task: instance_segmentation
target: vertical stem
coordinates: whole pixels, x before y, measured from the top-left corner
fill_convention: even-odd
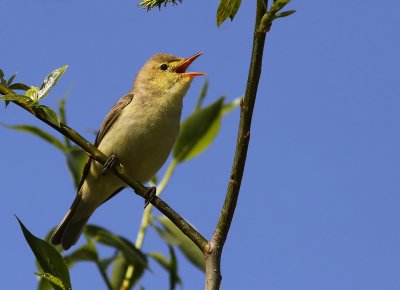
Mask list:
[[[136,241],[135,246],[139,249],[142,247],[144,238],[145,232],[148,226],[149,222],[150,215],[153,205],[149,204],[144,211],[142,218],[141,224]],[[157,187],[157,190],[156,195],[159,196],[161,195],[173,173],[175,169],[177,164],[176,160],[173,160],[168,167],[165,174],[163,178]]]
[[[143,245],[145,234],[148,227],[152,209],[153,205],[149,204],[145,209],[143,213],[140,227],[135,244],[135,247],[140,250]],[[165,175],[157,187],[156,195],[158,196],[162,193],[174,171],[176,167],[177,163],[175,158],[170,164],[166,171]],[[134,270],[134,266],[130,264],[127,269],[123,283],[121,289],[128,289],[131,277],[133,276]]]
[[[236,206],[245,165],[250,137],[250,131],[253,112],[255,103],[259,80],[261,73],[263,52],[266,34],[258,31],[259,25],[268,5],[268,1],[258,0],[256,12],[254,33],[253,38],[253,46],[246,90],[244,99],[241,103],[241,109],[236,148],[229,182],[223,208],[221,212],[220,217],[209,245],[209,251],[206,255],[206,290],[219,290],[222,278],[220,269],[220,265],[222,250],[230,228]]]

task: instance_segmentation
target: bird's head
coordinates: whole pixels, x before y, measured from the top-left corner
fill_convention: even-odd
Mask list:
[[[153,96],[165,97],[166,96],[176,98],[183,98],[191,82],[194,77],[204,75],[204,73],[196,72],[187,72],[186,70],[192,62],[202,54],[201,52],[187,58],[176,57],[172,55],[160,53],[155,55],[148,60],[137,75],[134,84],[134,91],[144,91]]]

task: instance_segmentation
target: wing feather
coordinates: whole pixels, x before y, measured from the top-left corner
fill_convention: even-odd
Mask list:
[[[110,111],[106,116],[101,126],[96,138],[94,145],[97,147],[105,135],[112,126],[113,124],[120,114],[123,108],[124,108],[131,102],[133,98],[133,94],[128,94],[123,97],[114,105]]]
[[[94,145],[96,147],[98,147],[101,141],[105,135],[112,126],[115,121],[116,121],[122,110],[124,108],[131,102],[134,96],[131,92],[123,97],[114,105],[110,111],[106,116],[104,120],[96,137]],[[89,170],[91,164],[92,158],[89,158],[83,170],[79,185],[79,189],[78,192],[79,192],[81,188]]]

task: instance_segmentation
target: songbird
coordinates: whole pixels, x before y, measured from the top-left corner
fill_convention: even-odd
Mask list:
[[[111,172],[106,173],[107,165],[112,166],[117,160],[131,177],[143,183],[149,181],[165,162],[171,151],[179,132],[183,98],[186,93],[193,78],[205,74],[198,72],[185,72],[190,64],[203,53],[198,53],[188,58],[183,58],[161,53],[153,56],[147,61],[136,76],[131,91],[117,102],[106,116],[97,135],[94,145],[102,152],[110,157],[105,166],[90,158],[84,168],[78,192],[76,197],[67,213],[52,235],[51,242],[56,245],[61,244],[64,249],[68,249],[78,241],[85,225],[95,210],[103,203],[125,188],[126,184]]]

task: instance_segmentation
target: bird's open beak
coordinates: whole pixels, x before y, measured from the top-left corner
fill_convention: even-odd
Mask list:
[[[200,52],[188,58],[184,59],[182,63],[177,66],[174,70],[175,72],[180,74],[183,76],[187,76],[193,78],[197,76],[201,76],[206,74],[205,73],[197,72],[186,72],[187,69],[193,61],[203,54],[203,52]]]

